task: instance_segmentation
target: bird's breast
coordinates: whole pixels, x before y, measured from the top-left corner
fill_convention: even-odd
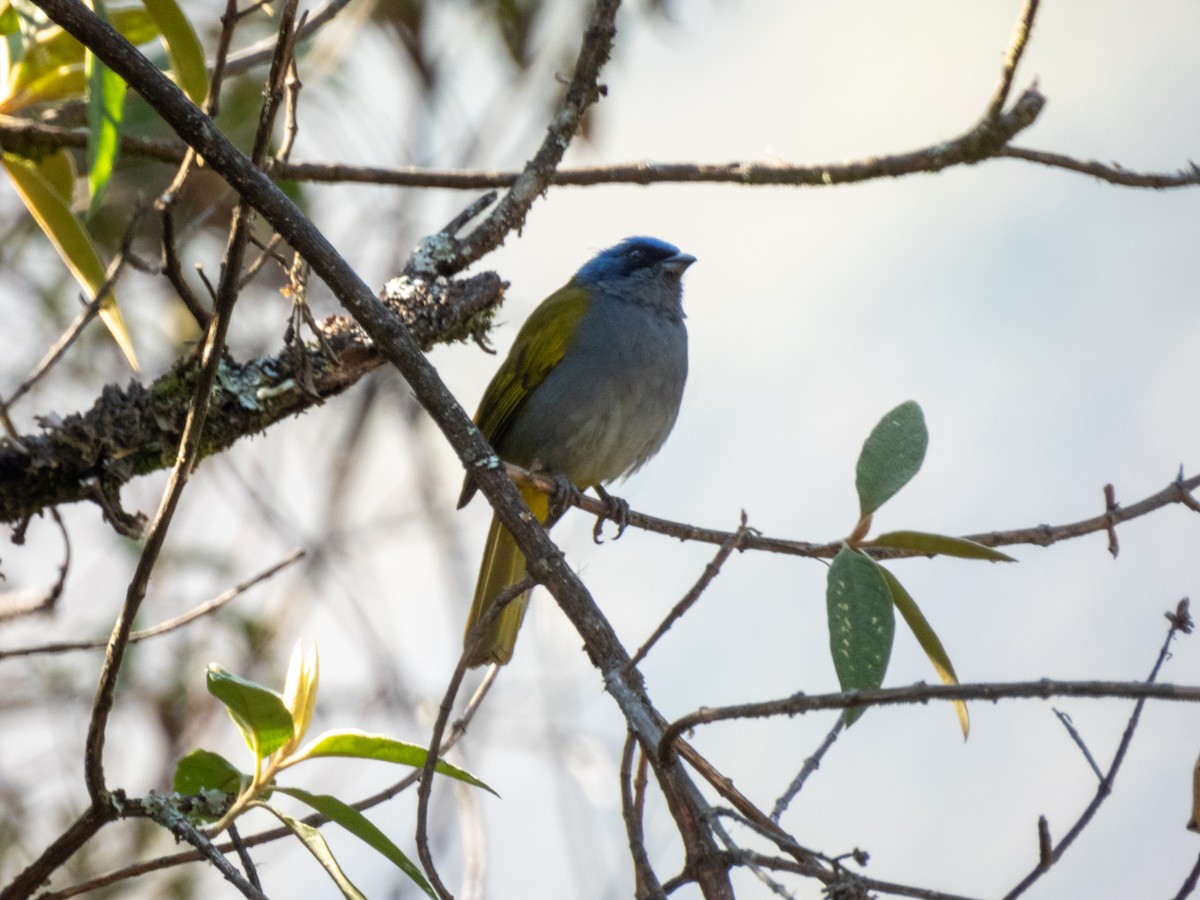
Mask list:
[[[549,471],[564,473],[582,488],[607,482],[636,470],[662,446],[677,417],[687,373],[687,334],[682,320],[630,303],[606,303],[590,310],[580,321],[577,336],[562,359],[531,394],[498,450],[506,460],[527,467],[536,460]]]

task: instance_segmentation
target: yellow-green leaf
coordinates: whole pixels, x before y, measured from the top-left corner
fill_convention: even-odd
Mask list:
[[[333,796],[313,794],[297,788],[279,788],[280,792],[291,796],[307,804],[327,818],[337,823],[374,849],[398,867],[429,896],[436,899],[436,895],[420,870],[385,834],[359,811]]]
[[[931,555],[945,555],[959,558],[1015,562],[1015,559],[995,549],[976,542],[960,538],[937,534],[914,531],[894,531],[880,535],[863,545],[915,551]]]
[[[891,594],[892,600],[929,659],[942,682],[948,685],[959,684],[954,668],[942,643],[909,593],[890,571],[877,563],[877,568],[882,574]],[[956,699],[953,703],[965,741],[969,734],[969,714],[964,701]]]
[[[296,746],[303,738],[310,724],[316,699],[319,679],[319,660],[315,643],[310,659],[305,653],[302,640],[298,640],[293,651],[285,681],[283,700],[291,713],[294,721],[292,747]]]
[[[0,100],[0,112],[11,113],[32,104],[82,96],[87,88],[84,70],[85,48],[74,37],[56,25],[43,30],[26,48],[23,56],[10,70],[5,95]],[[140,6],[108,10],[110,24],[134,45],[145,43],[159,36],[157,26],[144,8]]]
[[[59,195],[70,205],[73,199],[75,182],[78,175],[72,154],[64,147],[44,157],[37,162],[37,170],[50,184]]]
[[[105,282],[105,268],[98,251],[80,220],[72,212],[69,204],[29,160],[6,152],[0,159],[22,201],[78,282],[94,297]],[[99,315],[134,370],[138,368],[137,360],[114,293],[110,290],[99,306]]]
[[[16,33],[19,29],[20,25],[19,17],[16,11],[8,0],[3,0],[0,4],[0,34],[5,36]]]
[[[349,879],[342,870],[320,832],[315,828],[266,804],[253,804],[269,811],[293,832],[327,872],[347,900],[366,900],[365,896]]]
[[[145,0],[146,9],[156,24],[170,60],[172,71],[179,86],[196,105],[202,104],[206,98],[209,85],[207,67],[203,49],[191,24],[175,0]]]

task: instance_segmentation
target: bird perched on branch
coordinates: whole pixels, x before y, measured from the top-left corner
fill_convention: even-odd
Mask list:
[[[676,421],[687,373],[687,339],[682,302],[681,275],[696,259],[663,241],[647,237],[632,237],[596,255],[531,314],[483,396],[474,421],[504,461],[566,477],[579,491],[600,486],[637,470],[660,449]],[[509,662],[527,602],[527,592],[512,600],[475,641],[471,632],[503,590],[525,578],[525,559],[508,532],[493,515],[465,636],[469,666]],[[544,525],[551,511],[548,496],[525,486],[521,496]],[[477,489],[468,473],[457,507],[465,506]]]

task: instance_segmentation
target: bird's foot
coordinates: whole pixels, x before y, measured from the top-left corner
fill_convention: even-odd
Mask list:
[[[548,528],[559,520],[571,506],[576,505],[582,495],[580,491],[567,476],[561,473],[549,473],[556,485],[556,491],[550,499],[548,518],[544,526]]]
[[[628,502],[621,498],[610,496],[601,485],[596,485],[595,489],[598,495],[607,508],[605,514],[598,516],[593,529],[593,538],[596,545],[604,542],[601,536],[604,523],[606,519],[612,519],[617,525],[617,532],[613,540],[619,539],[626,529],[629,523],[630,508]]]

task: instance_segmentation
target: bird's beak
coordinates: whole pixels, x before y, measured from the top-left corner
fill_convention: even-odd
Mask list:
[[[679,253],[666,259],[660,264],[670,273],[676,277],[680,277],[689,266],[696,262],[696,258],[686,253]]]

